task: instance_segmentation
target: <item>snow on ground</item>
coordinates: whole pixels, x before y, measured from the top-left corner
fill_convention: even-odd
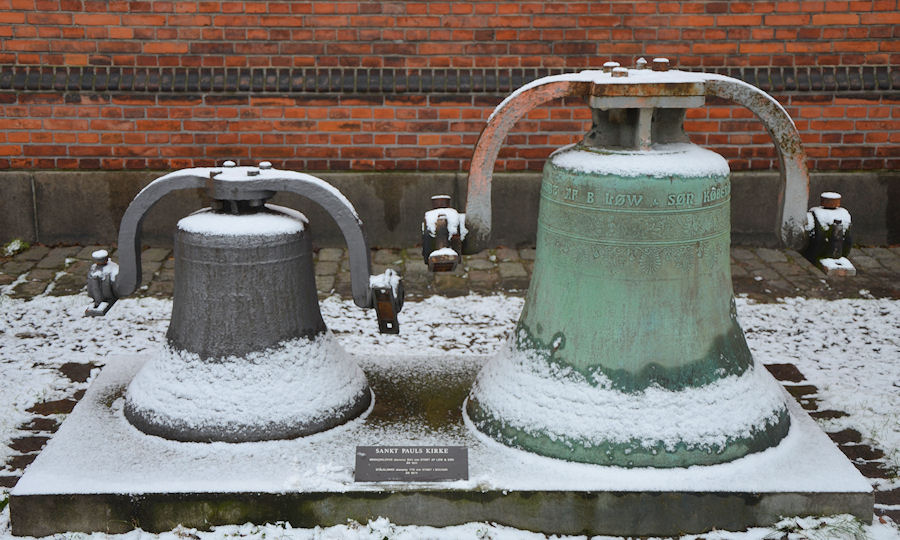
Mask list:
[[[749,344],[756,358],[768,363],[793,363],[806,377],[808,383],[817,387],[821,410],[829,409],[846,412],[849,416],[820,422],[820,426],[830,432],[852,427],[862,434],[866,442],[885,451],[887,463],[896,471],[900,469],[900,301],[886,299],[872,300],[848,299],[832,301],[809,299],[787,299],[773,304],[738,303],[740,320]]]
[[[833,301],[789,299],[773,304],[758,304],[738,298],[739,316],[755,358],[766,363],[793,363],[819,391],[820,408],[847,412],[847,417],[819,422],[828,431],[852,427],[862,433],[866,442],[885,451],[888,465],[900,467],[900,301],[853,299]],[[28,302],[0,296],[0,462],[5,462],[11,452],[6,445],[17,435],[16,427],[31,417],[24,409],[40,401],[70,397],[75,389],[86,387],[88,383],[72,383],[57,370],[67,362],[102,364],[107,355],[162,347],[172,302],[149,298],[120,300],[104,318],[83,318],[81,314],[90,301],[82,296],[40,297]],[[357,308],[351,301],[332,297],[321,303],[326,322],[349,353],[393,355],[425,354],[482,355],[495,352],[516,321],[523,303],[521,298],[471,296],[448,299],[440,296],[406,304],[400,316],[401,335],[378,335],[374,313]],[[470,538],[521,539],[540,538],[544,536],[494,525],[472,524],[441,529],[396,526],[383,519],[363,525],[353,523],[324,529],[294,529],[285,524],[220,527],[208,533],[183,529],[164,534],[158,538],[286,537],[290,538]],[[775,527],[736,533],[714,532],[701,537],[742,540],[784,536],[777,531],[794,531],[789,538],[900,538],[898,525],[878,522],[863,529],[849,518],[836,517],[825,520],[788,520]],[[0,511],[0,537],[9,537],[8,508]],[[121,540],[155,537],[146,533],[136,532],[121,536]],[[882,489],[899,483],[896,478],[877,480]],[[6,491],[0,491],[0,506],[5,506]],[[80,538],[102,538],[98,535],[68,535]]]

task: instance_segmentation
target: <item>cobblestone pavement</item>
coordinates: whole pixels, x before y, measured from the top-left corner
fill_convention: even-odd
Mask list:
[[[836,298],[900,298],[900,246],[855,248],[850,257],[858,271],[854,277],[827,277],[796,252],[750,247],[733,247],[731,251],[732,274],[735,293],[761,301],[774,301],[781,297]],[[418,249],[397,250],[381,249],[372,251],[373,273],[381,273],[387,268],[394,268],[403,276],[408,299],[433,295],[453,296],[466,294],[503,292],[514,295],[525,295],[534,263],[535,249],[497,248],[464,258],[464,264],[454,273],[433,275],[429,273]],[[36,245],[12,257],[0,257],[0,292],[14,298],[29,299],[39,295],[62,295],[85,294],[85,278],[90,265],[91,253],[99,246],[72,246],[52,247]],[[0,487],[12,487],[57,428],[59,415],[69,413],[84,393],[84,386],[94,364],[68,363],[59,368],[73,383],[72,395],[65,399],[37,403],[27,410],[34,418],[18,427],[19,434],[8,444],[15,453],[0,469]],[[316,280],[321,297],[336,294],[351,298],[349,267],[345,249],[323,248],[314,253]],[[861,434],[851,428],[828,435],[867,478],[894,478],[898,472],[885,469],[883,450],[861,443]],[[171,250],[152,246],[142,253],[143,282],[136,296],[171,297],[173,288],[174,262]],[[793,364],[773,364],[766,366],[812,417],[823,419],[844,416],[845,412],[823,409],[816,398],[817,390]],[[875,503],[888,507],[876,509],[876,515],[886,515],[900,522],[900,489],[875,491]]]
[[[763,302],[785,297],[823,298],[828,299],[862,297],[900,298],[900,246],[855,248],[849,257],[857,269],[857,275],[850,277],[828,277],[794,251],[734,246],[731,251],[732,274],[735,293]],[[464,257],[463,265],[453,273],[431,274],[422,260],[420,248],[372,250],[373,275],[392,267],[403,277],[408,299],[433,295],[457,296],[471,293],[489,293],[502,291],[513,295],[525,295],[534,263],[535,249],[513,249],[501,247]],[[98,246],[72,246],[52,247],[36,245],[12,257],[0,257],[0,289],[10,297],[27,299],[39,295],[70,295],[83,293],[91,254]],[[152,246],[142,252],[142,284],[136,296],[170,297],[173,289],[174,261],[171,250]],[[345,249],[321,248],[314,255],[317,286],[321,295],[337,294],[351,297],[349,265]]]

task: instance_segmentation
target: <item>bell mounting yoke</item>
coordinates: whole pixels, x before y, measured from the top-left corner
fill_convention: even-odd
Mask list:
[[[785,246],[802,251],[807,238],[804,228],[809,186],[809,175],[799,133],[790,116],[776,100],[761,90],[740,80],[718,74],[690,72],[616,68],[615,72],[592,70],[546,77],[534,81],[518,89],[495,108],[477,142],[473,153],[468,179],[465,225],[469,232],[465,244],[466,252],[475,252],[488,247],[492,224],[491,183],[494,165],[502,144],[513,125],[534,108],[558,98],[579,96],[589,98],[592,108],[637,108],[645,118],[639,125],[637,148],[649,143],[649,113],[656,107],[697,107],[703,105],[706,96],[724,98],[744,106],[756,115],[774,141],[780,164],[780,184],[775,232]]]
[[[371,263],[368,245],[361,221],[349,200],[333,186],[314,176],[294,171],[274,169],[269,162],[262,162],[259,167],[237,166],[227,161],[223,167],[201,167],[184,169],[167,174],[151,182],[133,200],[123,216],[118,237],[119,272],[113,284],[115,297],[120,298],[133,293],[141,282],[141,267],[140,260],[142,223],[148,211],[167,194],[179,190],[205,188],[210,197],[224,206],[231,202],[246,201],[252,206],[260,206],[279,191],[291,192],[307,198],[322,207],[336,222],[347,244],[350,264],[352,293],[355,304],[363,308],[375,307],[376,292],[370,283]],[[395,317],[403,302],[402,291],[391,302]],[[379,313],[388,311],[381,300]]]

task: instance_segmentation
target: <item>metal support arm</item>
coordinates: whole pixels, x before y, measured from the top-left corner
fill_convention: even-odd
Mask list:
[[[118,238],[118,250],[119,272],[114,284],[114,291],[117,299],[130,295],[136,290],[142,279],[142,271],[140,258],[141,246],[142,223],[148,211],[166,195],[177,190],[203,188],[212,169],[205,168],[182,169],[158,178],[145,187],[128,206],[121,222]]]
[[[804,228],[809,179],[806,159],[797,130],[790,117],[776,100],[764,92],[737,79],[714,74],[673,71],[660,73],[643,70],[628,70],[629,77],[613,78],[608,72],[592,71],[546,77],[532,82],[513,93],[495,109],[476,144],[469,171],[466,210],[466,226],[469,230],[465,248],[467,253],[486,248],[491,231],[491,183],[494,165],[502,143],[515,123],[533,109],[555,99],[572,96],[625,96],[641,98],[668,96],[706,95],[729,99],[751,110],[763,124],[774,141],[780,164],[781,178],[778,204],[779,208],[775,230],[784,245],[796,249],[802,249],[806,239]]]
[[[368,245],[362,224],[351,203],[336,189],[321,179],[303,173],[266,168],[232,167],[221,168],[196,168],[180,170],[156,179],[143,189],[130,204],[123,217],[118,237],[119,271],[113,285],[114,300],[133,293],[142,280],[140,259],[142,223],[148,211],[166,195],[174,191],[186,189],[206,188],[211,198],[233,200],[267,199],[279,191],[288,191],[302,196],[321,206],[335,221],[342,233],[347,244],[351,271],[351,284],[354,301],[359,307],[370,308],[376,303],[370,283],[371,263]],[[402,297],[396,305],[396,312],[402,304]]]

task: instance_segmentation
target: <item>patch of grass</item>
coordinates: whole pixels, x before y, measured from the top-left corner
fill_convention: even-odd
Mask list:
[[[2,512],[8,504],[9,498],[8,500],[8,496],[4,495],[2,495],[0,499],[0,512]]]

